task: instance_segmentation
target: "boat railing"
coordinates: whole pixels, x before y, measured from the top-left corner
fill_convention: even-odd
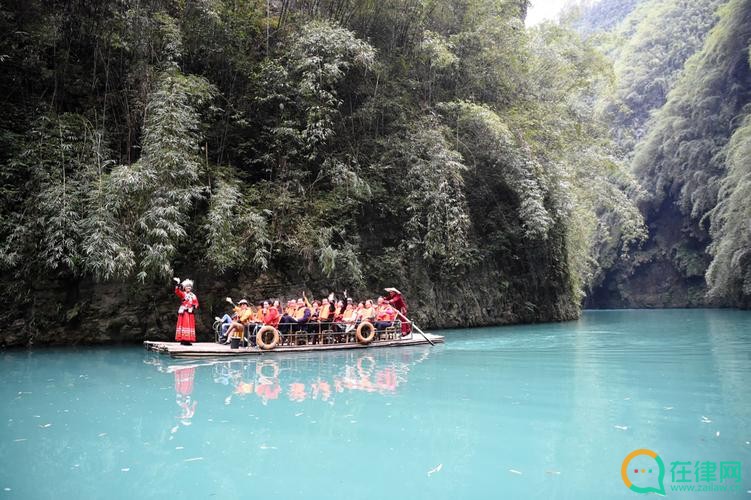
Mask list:
[[[350,323],[344,322],[324,322],[312,320],[304,323],[280,323],[275,326],[279,333],[279,345],[288,346],[299,346],[321,344],[337,344],[358,343],[357,332],[359,326],[365,322]],[[411,338],[411,333],[406,336],[402,336],[402,324],[410,324],[397,319],[384,328],[376,329],[376,322],[372,323],[374,331],[373,339],[369,342],[404,340]],[[254,333],[258,331],[263,325],[252,322],[245,326],[242,340],[249,345],[255,345],[256,341]],[[222,335],[221,322],[214,322],[215,341],[219,342]]]

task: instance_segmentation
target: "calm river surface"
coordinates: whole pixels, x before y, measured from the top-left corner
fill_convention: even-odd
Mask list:
[[[0,353],[0,458],[0,498],[53,499],[114,498],[324,498],[369,499],[468,498],[569,499],[641,498],[625,485],[620,473],[625,456],[642,447],[656,452],[663,462],[665,495],[672,498],[751,498],[751,312],[716,310],[586,311],[579,322],[445,331],[445,346],[372,349],[344,353],[278,354],[236,361],[177,361],[133,347],[114,348],[39,349]],[[655,459],[640,454],[627,465],[628,480],[637,487],[659,486],[659,467]],[[727,491],[679,492],[675,487],[691,485]]]

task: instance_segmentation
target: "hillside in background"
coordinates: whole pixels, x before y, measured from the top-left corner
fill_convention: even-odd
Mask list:
[[[613,60],[615,82],[613,94],[601,96],[601,110],[620,149],[619,154],[645,192],[634,194],[649,229],[649,238],[641,245],[619,253],[613,245],[600,252],[603,271],[594,284],[586,303],[592,307],[677,307],[711,305],[748,307],[751,303],[751,229],[748,224],[751,207],[748,194],[749,150],[748,117],[751,94],[751,72],[749,68],[749,46],[751,42],[751,2],[734,0],[654,1],[642,1],[619,25],[599,32],[597,43]],[[620,17],[620,5],[612,13]],[[601,2],[600,11],[610,3]]]

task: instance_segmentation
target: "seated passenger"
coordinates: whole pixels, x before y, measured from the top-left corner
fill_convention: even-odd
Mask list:
[[[281,316],[278,328],[280,332],[289,332],[293,324],[296,323],[295,315],[297,308],[297,303],[293,299],[288,301],[283,315]]]
[[[394,325],[393,324],[396,317],[396,311],[390,304],[385,301],[383,297],[379,297],[378,304],[376,321],[374,324],[376,330],[383,330]]]
[[[306,306],[310,309],[311,313],[310,321],[317,321],[320,308],[320,303],[318,300],[314,300],[312,304],[308,303],[306,298]]]
[[[227,338],[227,332],[234,318],[236,318],[236,313],[233,309],[233,315],[224,314],[221,318],[217,316],[214,319],[221,324],[219,325],[220,329],[218,337],[218,343],[224,343]]]
[[[264,324],[277,328],[280,320],[280,315],[279,310],[280,304],[278,300],[275,300],[272,306],[268,308],[268,309],[264,315],[263,320]]]
[[[238,302],[237,312],[237,316],[235,320],[233,320],[227,332],[227,339],[223,344],[228,344],[233,336],[239,336],[241,339],[245,325],[249,324],[254,317],[255,311],[250,308],[247,300],[243,299]]]
[[[297,307],[294,316],[294,322],[299,326],[307,324],[310,318],[311,314],[311,310],[306,305],[303,298],[299,298],[296,303]]]
[[[324,298],[322,301],[318,311],[318,320],[322,329],[329,329],[329,324],[333,318],[331,312],[331,305],[328,299]]]
[[[338,300],[340,301],[337,301],[334,309],[333,317],[333,321],[336,322],[341,322],[345,308],[344,303],[342,300]]]
[[[249,342],[252,346],[256,346],[256,336],[259,330],[264,326],[270,324],[265,321],[271,313],[272,308],[270,306],[268,301],[264,301],[261,306],[258,310],[253,322],[255,325],[250,334]]]
[[[360,310],[359,315],[359,322],[367,321],[372,323],[376,317],[376,311],[373,305],[372,300],[366,300],[364,307]]]
[[[354,329],[356,325],[357,317],[357,312],[351,301],[349,302],[342,314],[341,322],[339,325],[340,329],[346,333],[348,333]]]

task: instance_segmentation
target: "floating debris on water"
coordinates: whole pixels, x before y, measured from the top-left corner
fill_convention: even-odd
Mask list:
[[[265,444],[261,444],[259,447],[260,449],[265,450],[276,450],[277,448],[278,447],[272,446],[270,446]]]
[[[719,437],[720,435],[720,431],[717,431],[716,433],[716,437]]]
[[[442,462],[435,467],[431,469],[427,472],[427,476],[429,477],[433,474],[441,471],[443,466]]]
[[[664,410],[668,410],[668,411],[673,409],[675,407],[669,406],[663,407]]]
[[[706,417],[707,416],[702,416],[702,423],[711,423],[712,421],[712,420]]]
[[[13,442],[20,442],[27,441],[27,438],[18,438],[13,440],[15,441]]]
[[[189,462],[203,460],[203,457],[195,457],[193,458],[189,458],[184,460],[184,462]]]
[[[628,430],[628,426],[614,425],[614,428],[621,430]]]
[[[511,473],[518,475],[522,475],[522,472],[515,469],[509,469],[508,471]]]
[[[185,448],[182,446],[178,446],[174,449],[179,450],[181,450]]]
[[[123,472],[127,472],[130,471],[130,468],[126,467],[127,468],[121,468],[122,473]]]
[[[295,413],[295,415],[293,416],[297,417],[301,416],[305,413],[303,412],[298,412],[300,413]]]
[[[107,435],[107,433],[105,432],[101,432],[103,433],[99,433],[98,436],[99,437],[103,437]]]
[[[560,471],[552,470],[546,470],[545,473],[551,475],[560,475],[561,473]]]
[[[51,422],[43,425],[39,425],[40,428],[48,428],[52,426]]]

